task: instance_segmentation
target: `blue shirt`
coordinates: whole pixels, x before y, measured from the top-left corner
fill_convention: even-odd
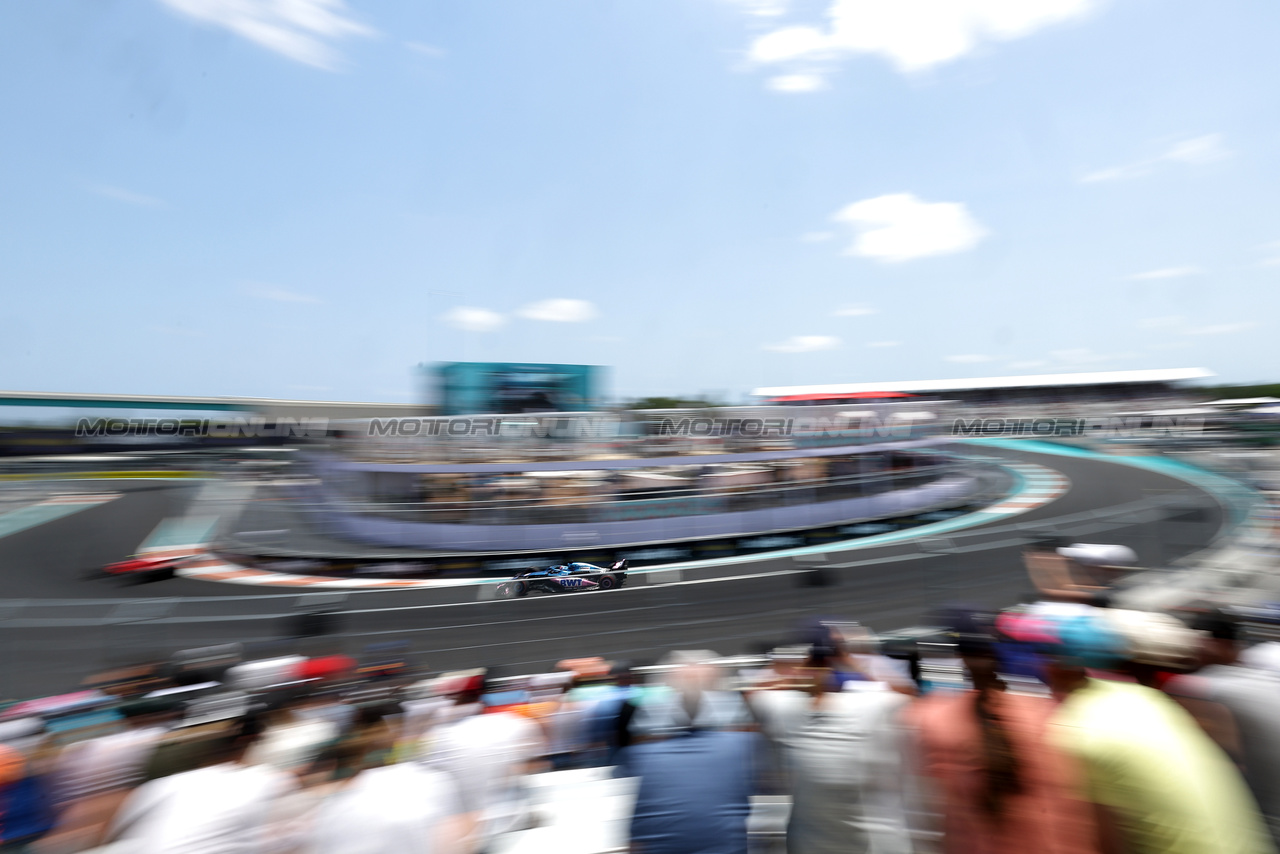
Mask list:
[[[756,774],[756,753],[760,748],[756,732],[696,730],[667,739],[631,745],[620,753],[618,775],[640,777],[630,832],[632,844],[647,854],[747,854],[747,822]]]

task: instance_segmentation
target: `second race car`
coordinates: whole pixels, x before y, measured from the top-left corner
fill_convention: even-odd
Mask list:
[[[553,594],[609,590],[624,586],[627,576],[628,561],[624,558],[605,568],[586,563],[576,562],[537,569],[531,569],[516,576],[512,580],[498,584],[497,593],[498,598],[514,598],[534,594]]]
[[[96,575],[100,577],[119,578],[130,584],[140,584],[171,579],[175,577],[177,568],[195,559],[190,553],[179,555],[141,555],[104,566]]]

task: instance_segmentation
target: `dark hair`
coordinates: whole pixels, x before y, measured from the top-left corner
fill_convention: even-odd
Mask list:
[[[206,759],[212,763],[221,762],[234,759],[242,755],[262,734],[266,728],[262,713],[258,711],[251,711],[226,725],[224,730],[209,741]]]
[[[384,700],[362,705],[357,707],[355,725],[358,728],[373,726],[402,713],[403,709],[397,701]]]
[[[231,728],[230,735],[233,740],[239,743],[247,745],[258,739],[266,731],[266,725],[262,711],[255,710],[247,713],[239,718]]]
[[[994,621],[991,615],[973,607],[962,605],[951,605],[939,609],[936,613],[939,623],[947,629],[951,641],[955,644],[957,653],[962,657],[995,657],[995,634]]]
[[[1004,685],[997,677],[974,680],[976,690],[974,710],[979,728],[983,771],[980,805],[986,815],[999,823],[1005,815],[1004,807],[1007,798],[1024,790],[1021,763],[1003,721],[993,707],[995,695],[1004,691]],[[949,629],[959,655],[967,659],[996,659],[996,635],[992,615],[967,606],[949,606],[938,612],[942,622]]]
[[[841,653],[840,643],[832,627],[823,621],[815,620],[802,625],[797,634],[798,645],[808,647],[808,659],[807,666],[820,668],[829,666],[831,660],[838,657]]]
[[[1214,608],[1198,614],[1191,620],[1191,628],[1208,634],[1215,639],[1235,642],[1241,639],[1241,627],[1239,621],[1231,613]]]
[[[1041,552],[1055,552],[1060,548],[1066,547],[1070,544],[1069,540],[1059,536],[1047,535],[1042,535],[1025,546],[1026,550]]]
[[[984,775],[980,799],[981,808],[990,817],[999,822],[1004,816],[1004,807],[1007,797],[1023,791],[1021,762],[1000,718],[991,708],[991,701],[995,693],[1003,688],[988,684],[978,690],[974,707],[981,734],[981,743]]]

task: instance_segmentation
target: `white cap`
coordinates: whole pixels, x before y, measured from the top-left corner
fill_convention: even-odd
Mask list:
[[[1094,544],[1077,543],[1057,549],[1057,554],[1088,566],[1134,566],[1137,561],[1136,551],[1126,546],[1117,544]]]

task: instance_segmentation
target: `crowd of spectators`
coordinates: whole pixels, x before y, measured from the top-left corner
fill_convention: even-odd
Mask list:
[[[1176,616],[1096,607],[1078,602],[1039,602],[992,614],[954,607],[938,614],[938,630],[895,659],[857,624],[814,620],[757,659],[724,660],[707,651],[676,652],[654,668],[588,659],[564,661],[552,672],[514,678],[474,670],[422,678],[390,665],[361,673],[355,661],[337,656],[230,663],[188,662],[163,675],[122,681],[107,693],[79,694],[80,715],[55,714],[58,702],[16,704],[0,714],[0,850],[51,854],[92,850],[126,854],[390,854],[396,852],[495,854],[545,819],[528,796],[530,775],[593,767],[635,780],[627,835],[634,854],[747,854],[763,844],[748,832],[753,806],[766,796],[790,803],[784,839],[788,854],[1015,854],[1149,854],[1274,854],[1280,828],[1280,644],[1249,644],[1234,617],[1209,609]]]

